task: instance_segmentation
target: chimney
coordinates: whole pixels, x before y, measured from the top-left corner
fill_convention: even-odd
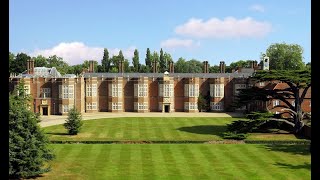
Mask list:
[[[225,62],[224,61],[220,61],[220,67],[219,65],[220,69],[220,73],[225,73]]]
[[[153,61],[153,73],[157,73],[157,61]]]
[[[169,73],[174,73],[174,63],[171,61],[170,60],[169,67]]]
[[[34,59],[31,59],[27,60],[27,73],[30,74],[34,74]]]
[[[252,69],[254,69],[255,65],[254,67],[254,62],[253,59],[250,63]]]
[[[204,66],[204,73],[209,73],[208,68],[208,61],[205,61],[203,62]]]
[[[119,62],[118,72],[121,73],[125,72],[124,71],[124,67],[123,62],[121,59]]]
[[[91,60],[89,62],[89,73],[93,73],[94,71],[94,62],[95,61]]]

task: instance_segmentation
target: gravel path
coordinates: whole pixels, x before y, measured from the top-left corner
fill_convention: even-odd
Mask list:
[[[127,112],[116,113],[108,112],[99,112],[97,113],[84,113],[82,114],[83,120],[88,120],[104,118],[108,118],[127,117],[240,117],[243,115],[240,113],[233,112],[223,113],[214,113],[208,112],[198,113],[176,112],[171,113],[151,112],[147,113]],[[40,116],[41,122],[39,123],[41,127],[45,127],[64,123],[67,117],[66,115],[62,116],[63,115],[52,115],[48,116]]]

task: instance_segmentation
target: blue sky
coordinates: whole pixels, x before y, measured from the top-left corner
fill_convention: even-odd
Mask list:
[[[230,0],[226,1],[208,0],[164,0],[160,1],[134,0],[94,0],[90,1],[86,0],[69,1],[65,0],[14,0],[9,2],[9,51],[15,53],[23,52],[33,56],[41,55],[48,56],[55,54],[61,57],[71,65],[78,64],[90,59],[97,60],[100,64],[103,54],[103,48],[108,48],[109,52],[116,55],[121,48],[126,58],[131,61],[134,49],[138,49],[141,63],[144,63],[146,49],[150,48],[151,52],[155,51],[159,52],[161,48],[172,56],[175,62],[180,56],[188,60],[193,58],[201,61],[208,60],[211,65],[218,65],[220,60],[224,60],[226,64],[243,59],[259,60],[260,55],[273,43],[300,44],[304,50],[304,62],[310,62],[311,58],[311,1],[299,0],[260,0]]]

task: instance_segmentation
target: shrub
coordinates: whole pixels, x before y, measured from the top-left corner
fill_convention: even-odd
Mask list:
[[[78,112],[73,106],[73,108],[69,110],[68,114],[68,118],[67,119],[65,124],[64,122],[64,127],[67,129],[69,134],[72,135],[77,135],[80,130],[81,127],[83,123],[82,120],[82,116],[80,112]]]
[[[242,133],[228,132],[224,132],[223,134],[223,138],[225,139],[229,139],[242,140],[247,138],[248,136],[248,134]]]

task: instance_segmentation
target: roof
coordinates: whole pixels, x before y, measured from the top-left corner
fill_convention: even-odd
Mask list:
[[[229,77],[248,77],[252,75],[252,73],[169,73],[168,76],[171,77],[190,78],[194,77],[205,78],[210,78]],[[88,77],[107,77],[107,78],[124,77],[137,78],[144,77],[156,77],[154,78],[163,77],[164,75],[164,73],[84,73],[83,76],[87,78]]]

